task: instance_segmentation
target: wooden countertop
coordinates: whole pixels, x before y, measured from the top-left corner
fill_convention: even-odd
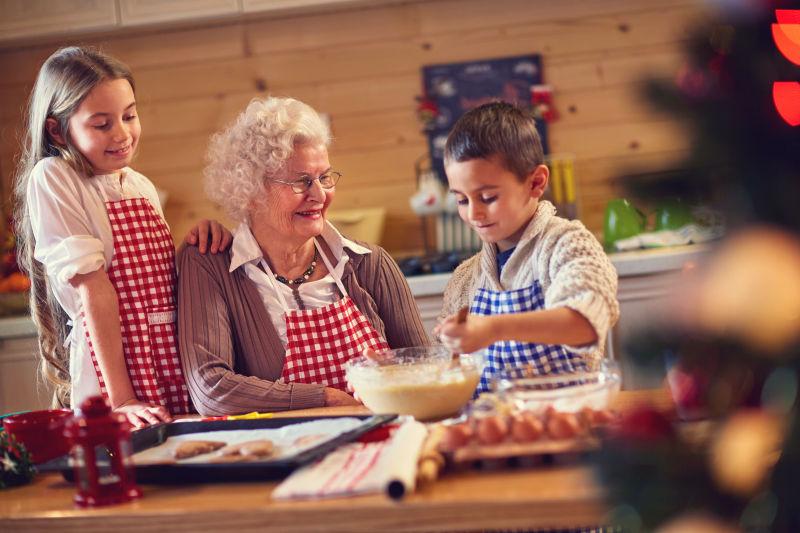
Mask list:
[[[382,495],[299,502],[274,502],[269,495],[278,483],[268,482],[165,486],[143,485],[145,497],[132,503],[94,509],[77,509],[72,502],[74,487],[57,474],[38,475],[30,485],[0,491],[0,531],[52,530],[63,531],[113,530],[118,531],[195,530],[278,531],[428,531],[542,528],[561,528],[602,524],[606,510],[602,488],[596,483],[588,466],[578,464],[521,469],[489,471],[468,470],[445,473],[439,480],[419,488],[398,503]],[[665,406],[669,401],[664,391],[622,391],[618,399],[618,407],[624,410],[649,401]],[[347,408],[327,408],[290,412],[283,416],[333,414],[362,414],[364,410]]]

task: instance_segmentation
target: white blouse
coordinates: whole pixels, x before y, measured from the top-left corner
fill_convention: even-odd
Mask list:
[[[259,266],[263,253],[247,223],[243,223],[234,231],[231,253],[230,273],[242,266],[248,278],[257,286],[259,295],[267,310],[284,348],[287,343],[287,335],[283,304],[274,290],[273,283],[268,279],[266,274]],[[337,301],[340,297],[334,277],[341,279],[345,265],[349,259],[344,247],[360,255],[371,253],[369,249],[343,237],[332,224],[326,222],[321,237],[328,245],[336,261],[332,271],[321,279],[300,284],[298,288],[303,303],[307,309],[319,308]],[[301,309],[293,296],[292,289],[281,283],[276,283],[283,297],[283,302],[292,310]]]
[[[88,344],[80,315],[83,309],[78,290],[68,283],[75,275],[93,272],[102,267],[107,269],[113,257],[113,236],[105,205],[106,201],[115,201],[143,197],[150,201],[157,213],[163,217],[156,189],[146,177],[127,167],[120,173],[87,177],[80,175],[61,158],[50,157],[39,161],[32,171],[27,191],[27,198],[33,234],[35,241],[34,256],[44,267],[56,298],[73,323],[73,329],[69,337],[70,373],[72,384],[72,405],[76,406],[87,397],[100,392],[99,382],[92,364]]]

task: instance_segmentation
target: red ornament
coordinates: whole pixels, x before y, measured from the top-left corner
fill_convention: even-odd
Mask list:
[[[776,10],[775,12],[777,23],[771,24],[772,35],[776,46],[783,56],[794,64],[800,65],[800,10]]]
[[[431,131],[435,126],[436,119],[439,115],[438,104],[427,96],[416,97],[418,103],[416,111],[418,119],[419,119],[423,126],[423,131]]]
[[[133,468],[130,460],[131,446],[129,425],[123,415],[112,413],[108,403],[100,396],[92,396],[81,404],[79,413],[66,424],[64,435],[70,442],[72,447],[71,455],[74,465],[76,486],[78,491],[74,498],[75,503],[82,507],[92,507],[122,503],[141,497],[142,493],[135,483]]]
[[[776,46],[783,56],[794,64],[800,65],[800,10],[775,10],[775,15],[778,23],[771,25],[772,35]],[[773,97],[775,108],[783,120],[792,126],[800,126],[800,83],[789,81],[775,81],[773,85]]]
[[[533,109],[534,115],[548,123],[555,121],[558,117],[558,113],[553,104],[553,91],[551,86],[547,85],[535,85],[531,87],[531,102]]]
[[[791,126],[796,126],[800,125],[800,83],[789,81],[779,81],[773,83],[773,98],[775,107],[782,119]]]

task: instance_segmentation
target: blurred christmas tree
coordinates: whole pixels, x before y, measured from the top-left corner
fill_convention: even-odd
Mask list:
[[[652,201],[674,197],[710,203],[723,212],[732,230],[704,267],[687,274],[667,319],[640,334],[625,350],[627,355],[648,366],[675,363],[668,377],[678,413],[645,410],[628,415],[608,438],[597,458],[598,473],[609,491],[614,521],[626,530],[800,531],[800,428],[797,397],[800,366],[800,126],[793,127],[780,116],[773,101],[773,82],[800,80],[800,68],[778,50],[771,34],[778,15],[793,25],[789,34],[800,38],[799,2],[715,1],[719,14],[696,31],[688,42],[686,63],[672,82],[648,81],[645,94],[657,107],[685,121],[690,148],[685,159],[670,169],[622,178],[625,186],[636,196]],[[795,61],[800,64],[800,43],[795,43]],[[702,422],[686,423],[686,418],[702,418]]]

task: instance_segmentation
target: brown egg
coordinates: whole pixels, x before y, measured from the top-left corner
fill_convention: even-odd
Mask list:
[[[496,444],[502,442],[508,434],[509,429],[506,420],[499,416],[491,416],[477,420],[477,437],[481,444],[488,445]]]
[[[521,413],[512,417],[511,428],[511,434],[514,441],[522,443],[535,441],[541,437],[544,432],[544,425],[541,420],[532,413]]]
[[[573,438],[581,434],[583,431],[577,415],[573,413],[564,413],[552,411],[546,422],[547,434],[554,439],[564,439]]]
[[[616,417],[614,412],[610,410],[606,409],[602,409],[593,411],[593,416],[592,421],[594,427],[606,425],[614,421]]]
[[[584,407],[579,411],[578,416],[579,420],[583,426],[588,427],[592,427],[594,422],[594,410],[589,407]]]
[[[615,414],[611,411],[607,409],[595,410],[585,406],[578,414],[578,417],[581,424],[585,429],[593,429],[598,427],[607,425],[615,420]]]
[[[452,452],[468,444],[473,436],[473,431],[471,427],[467,422],[446,427],[442,439],[439,444],[439,450],[446,452]]]

